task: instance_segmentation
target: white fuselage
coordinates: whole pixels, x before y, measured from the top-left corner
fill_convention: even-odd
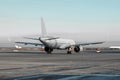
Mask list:
[[[70,39],[64,39],[61,38],[57,39],[49,40],[45,39],[41,39],[43,44],[49,47],[56,49],[65,49],[65,48],[70,46],[75,45],[75,41]]]

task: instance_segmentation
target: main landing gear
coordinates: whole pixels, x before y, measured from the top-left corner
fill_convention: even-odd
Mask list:
[[[72,54],[72,48],[68,48],[67,54]]]
[[[54,50],[52,48],[46,47],[45,48],[45,52],[46,50],[47,54],[52,54],[50,53]]]

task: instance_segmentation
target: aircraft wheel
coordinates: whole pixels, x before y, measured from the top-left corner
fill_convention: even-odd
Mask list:
[[[47,50],[47,54],[51,54],[53,50],[51,48],[48,52]]]
[[[48,53],[46,54],[52,54],[50,53],[54,50],[51,48],[47,47],[46,46],[44,50]]]
[[[72,54],[71,51],[67,51],[67,54]]]
[[[51,52],[47,52],[47,54],[51,54]]]

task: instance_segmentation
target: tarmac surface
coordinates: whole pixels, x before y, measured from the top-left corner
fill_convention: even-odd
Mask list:
[[[55,51],[51,54],[47,54],[44,52],[0,52],[0,80],[2,79],[7,80],[120,80],[120,51],[112,51],[114,52],[108,51],[104,51],[100,53],[96,53],[95,51],[85,51],[80,53],[66,54],[66,51]]]

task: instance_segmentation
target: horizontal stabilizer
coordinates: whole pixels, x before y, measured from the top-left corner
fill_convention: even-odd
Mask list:
[[[34,38],[24,37],[26,39],[38,40],[40,40],[38,38]]]
[[[54,38],[49,38],[45,40],[50,40],[59,39],[59,37],[54,37],[56,38],[52,37]]]

